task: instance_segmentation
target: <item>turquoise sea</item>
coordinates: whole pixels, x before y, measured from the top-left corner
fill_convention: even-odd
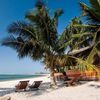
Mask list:
[[[43,75],[14,75],[4,74],[0,74],[0,81],[4,81],[13,80],[20,79],[29,78],[33,78],[41,76],[45,76]]]

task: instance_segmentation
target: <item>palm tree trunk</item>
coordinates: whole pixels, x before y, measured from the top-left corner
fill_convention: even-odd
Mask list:
[[[50,68],[50,74],[51,86],[56,86],[57,85],[54,75],[55,72],[53,68]]]

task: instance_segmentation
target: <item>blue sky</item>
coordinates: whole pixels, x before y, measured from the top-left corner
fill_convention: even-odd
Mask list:
[[[46,71],[44,69],[44,65],[41,63],[37,61],[37,62],[32,61],[30,58],[19,59],[17,56],[16,52],[10,48],[6,47],[0,46],[0,74],[34,74],[36,72]],[[8,35],[7,31],[6,31],[9,24],[15,21],[20,20],[24,20],[24,16],[27,11],[33,8],[36,0],[0,0],[0,41],[5,37]],[[47,0],[49,1],[45,0],[43,1],[47,1],[48,8],[49,8],[51,12],[58,8],[62,8],[64,10],[64,14],[60,17],[59,21],[58,32],[61,33],[66,26],[67,25],[68,25],[73,17],[77,16],[81,13],[80,10],[78,2],[81,1],[87,3],[88,0]]]

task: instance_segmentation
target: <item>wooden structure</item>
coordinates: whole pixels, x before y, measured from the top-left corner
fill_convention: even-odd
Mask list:
[[[24,90],[25,91],[28,85],[29,81],[29,80],[25,81],[20,81],[15,87],[16,89],[15,90],[16,92],[22,90]]]
[[[30,89],[38,89],[39,87],[42,82],[43,81],[34,81],[32,85],[29,86]]]

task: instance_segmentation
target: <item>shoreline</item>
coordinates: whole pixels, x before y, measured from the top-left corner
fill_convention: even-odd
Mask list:
[[[14,88],[15,86],[16,85],[17,85],[19,81],[22,81],[29,80],[29,83],[32,84],[32,82],[39,80],[43,80],[41,81],[45,82],[49,80],[44,79],[49,76],[49,74],[44,76],[35,77],[31,78],[33,77],[29,78],[25,78],[13,80],[4,81],[0,81],[0,88]]]
[[[8,96],[12,97],[11,98],[11,100],[41,100],[39,99],[44,100],[55,100],[55,99],[59,100],[63,99],[61,100],[99,100],[100,98],[100,81],[96,82],[94,81],[85,83],[85,84],[78,85],[69,87],[64,86],[64,84],[59,85],[58,88],[50,88],[50,82],[49,73],[48,75],[39,77],[29,78],[16,80],[3,82],[0,82],[0,96],[1,96],[0,98]],[[41,81],[43,81],[39,88],[39,90],[28,91],[20,92],[15,92],[15,85],[17,85],[19,81],[23,81],[21,80],[25,81],[23,80],[29,80],[29,84],[31,84],[35,81],[43,80]]]
[[[50,74],[38,74],[30,75],[24,74],[26,75],[22,74],[0,74],[2,76],[7,76],[8,75],[10,77],[2,79],[4,78],[2,77],[0,77],[0,82],[11,81],[23,79],[30,78],[34,78],[48,75]],[[12,77],[14,78],[9,78]]]

